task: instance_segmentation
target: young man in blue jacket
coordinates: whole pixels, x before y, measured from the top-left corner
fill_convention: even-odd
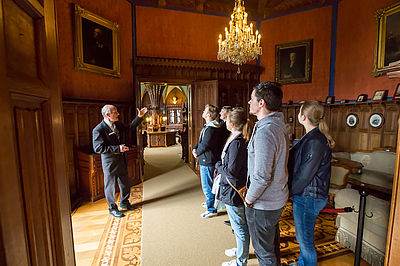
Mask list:
[[[218,113],[218,108],[212,105],[207,104],[202,114],[202,117],[206,123],[201,131],[198,143],[194,147],[192,153],[197,160],[197,164],[200,165],[200,170],[202,189],[206,199],[206,204],[207,210],[201,214],[201,218],[209,218],[217,215],[217,210],[214,205],[215,200],[215,196],[212,192],[214,169],[215,171],[215,163],[220,160],[221,153],[220,144],[220,124],[216,120]]]

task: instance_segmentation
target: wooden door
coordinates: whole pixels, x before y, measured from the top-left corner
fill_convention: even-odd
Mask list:
[[[202,113],[206,104],[210,104],[218,106],[218,80],[212,80],[210,81],[203,81],[195,82],[191,92],[192,98],[192,109],[189,115],[191,115],[191,118],[189,126],[189,136],[191,136],[191,143],[189,147],[189,154],[191,154],[193,147],[197,142],[200,136],[200,132],[204,125],[204,120],[202,117]],[[190,165],[195,169],[195,161],[193,156],[189,156],[190,160]]]
[[[0,223],[1,227],[0,252],[0,265],[75,265],[72,238],[68,186],[66,175],[63,124],[60,89],[58,85],[58,69],[56,28],[54,0],[0,0],[0,85],[0,122],[1,126],[0,137],[2,141],[0,171]]]
[[[392,196],[389,221],[387,239],[385,261],[385,266],[397,265],[400,260],[400,252],[399,254],[400,246],[400,181],[400,132],[400,119],[398,119],[397,143],[395,171],[394,175],[392,192]]]

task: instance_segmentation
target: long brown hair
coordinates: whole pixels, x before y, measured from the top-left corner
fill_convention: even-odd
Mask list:
[[[300,112],[301,114],[306,116],[313,126],[317,126],[321,132],[322,133],[324,134],[327,139],[330,148],[333,149],[335,145],[335,142],[329,132],[329,128],[325,120],[324,119],[324,107],[320,102],[312,100],[307,100],[309,101],[305,101],[301,107]]]
[[[239,107],[235,107],[228,113],[227,120],[231,123],[235,125],[236,129],[236,130],[241,131],[246,141],[249,141],[251,136],[254,125],[254,122],[248,118],[244,109],[245,108]]]

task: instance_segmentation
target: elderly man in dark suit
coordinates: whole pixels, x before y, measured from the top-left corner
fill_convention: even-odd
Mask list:
[[[104,174],[104,187],[106,200],[109,206],[109,213],[114,216],[119,218],[124,216],[115,203],[115,181],[117,178],[121,194],[119,207],[122,209],[132,210],[136,207],[129,202],[130,190],[130,184],[128,176],[127,163],[127,159],[125,153],[130,148],[125,145],[125,130],[136,128],[141,122],[143,117],[147,111],[146,107],[142,108],[141,110],[137,109],[138,115],[129,125],[125,125],[119,122],[119,114],[116,107],[112,105],[105,105],[101,110],[104,120],[97,125],[93,130],[93,147],[95,152],[101,154],[103,172]]]

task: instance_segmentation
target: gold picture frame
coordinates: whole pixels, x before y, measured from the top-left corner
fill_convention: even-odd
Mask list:
[[[373,73],[374,76],[379,76],[384,74],[390,71],[400,70],[400,64],[396,64],[398,62],[400,63],[400,48],[397,44],[400,40],[400,3],[397,3],[386,8],[382,9],[376,11],[377,28],[376,47],[375,61]]]
[[[83,70],[107,76],[120,77],[120,54],[119,31],[119,25],[82,8],[79,5],[75,5],[75,68],[79,70]]]
[[[313,39],[299,41],[283,44],[279,44],[275,46],[275,81],[284,84],[306,83],[311,82],[312,65],[313,43]]]

